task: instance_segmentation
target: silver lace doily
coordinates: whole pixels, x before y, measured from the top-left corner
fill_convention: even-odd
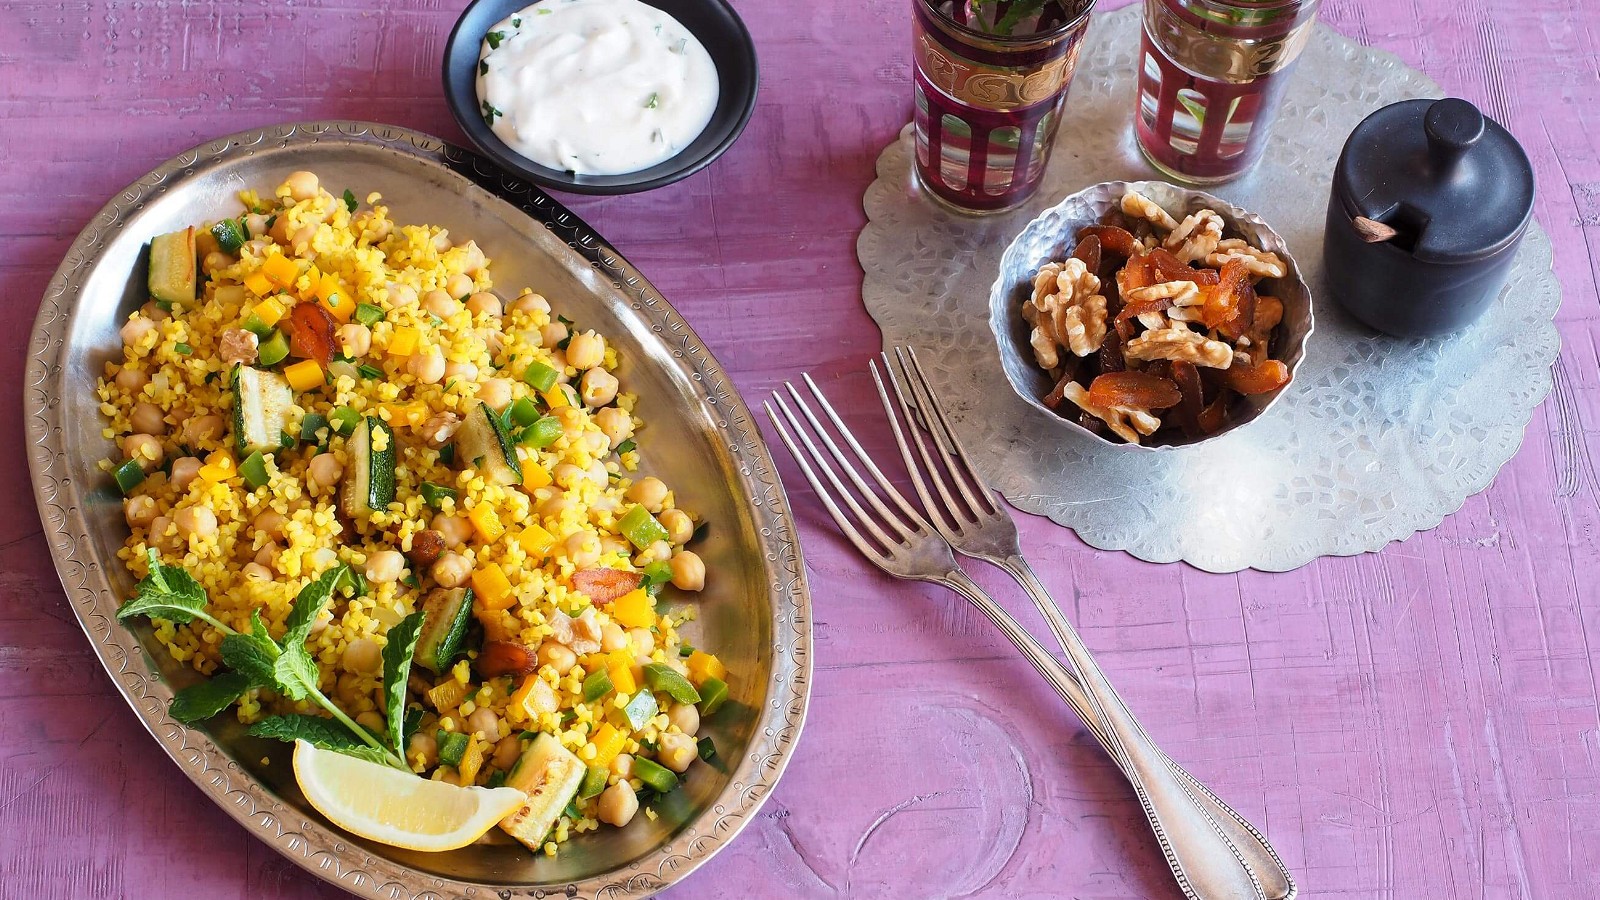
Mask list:
[[[968,446],[985,450],[978,457],[986,479],[1016,506],[1070,527],[1088,544],[1158,562],[1182,560],[1209,571],[1290,570],[1321,556],[1368,552],[1432,527],[1487,485],[1519,446],[1532,411],[1549,391],[1559,339],[1552,320],[1560,301],[1549,239],[1536,222],[1530,226],[1501,300],[1471,329],[1447,339],[1422,341],[1388,338],[1357,324],[1327,297],[1321,263],[1323,222],[1334,163],[1348,133],[1368,112],[1398,100],[1441,95],[1436,84],[1386,52],[1363,46],[1319,25],[1299,65],[1263,162],[1255,173],[1211,192],[1261,215],[1288,241],[1315,298],[1317,326],[1289,392],[1257,421],[1213,441],[1168,454],[1126,454],[1063,430],[1016,395],[1007,384],[988,323],[988,296],[1001,253],[1037,213],[1092,182],[1153,178],[1134,145],[1131,126],[1139,35],[1138,6],[1099,16],[1091,28],[1043,188],[1028,205],[1010,214],[980,219],[950,215],[920,196],[912,178],[910,125],[882,155],[864,202],[869,221],[858,242],[865,306],[882,329],[884,345],[914,345]]]

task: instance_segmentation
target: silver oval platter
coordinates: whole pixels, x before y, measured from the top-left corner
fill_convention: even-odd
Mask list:
[[[402,128],[353,122],[315,122],[240,133],[205,144],[164,164],[113,198],[74,242],[46,291],[32,334],[23,390],[30,467],[40,513],[67,599],[113,681],[163,749],[207,796],[258,837],[300,866],[358,895],[377,898],[649,895],[681,878],[726,845],[755,814],[785,769],[801,730],[810,691],[810,603],[792,519],[766,447],[745,405],[704,344],[652,285],[588,226],[536,188],[509,178],[470,152]],[[202,729],[185,728],[165,712],[174,691],[198,677],[160,652],[147,626],[123,627],[113,614],[133,585],[116,552],[127,535],[115,486],[96,464],[114,451],[102,432],[94,386],[105,362],[120,352],[119,323],[144,300],[142,252],[148,238],[237,208],[236,191],[271,188],[297,168],[316,171],[327,184],[381,192],[396,221],[437,223],[484,246],[501,284],[533,286],[568,315],[605,333],[620,353],[623,388],[636,394],[648,427],[640,433],[643,468],[679,486],[679,496],[710,523],[702,553],[712,574],[685,639],[696,646],[715,647],[732,674],[730,700],[710,725],[722,765],[696,767],[684,786],[656,803],[658,818],[576,837],[555,858],[531,854],[512,842],[487,840],[447,854],[418,853],[370,843],[333,828],[307,805],[293,779],[289,745],[251,739],[229,713]]]

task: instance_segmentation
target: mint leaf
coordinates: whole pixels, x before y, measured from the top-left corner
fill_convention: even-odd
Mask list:
[[[285,622],[286,631],[280,644],[285,647],[299,646],[305,642],[317,617],[326,606],[343,581],[352,574],[350,568],[342,563],[327,570],[320,576],[307,584],[299,593]]]
[[[292,645],[284,649],[274,662],[274,679],[280,692],[294,700],[302,700],[319,690],[320,674],[317,664],[303,645]]]
[[[304,740],[316,747],[387,765],[386,754],[365,744],[346,727],[333,719],[307,715],[290,714],[268,717],[256,723],[247,731],[252,736],[290,742]]]
[[[389,630],[386,644],[382,651],[384,679],[383,686],[387,712],[387,737],[390,744],[401,757],[405,754],[404,739],[405,702],[408,680],[413,658],[425,617],[425,612],[419,611],[406,617]]]
[[[248,678],[251,686],[280,690],[276,672],[276,662],[282,651],[267,633],[258,609],[252,614],[251,633],[235,633],[224,636],[220,646],[220,652],[225,665]]]
[[[149,573],[135,585],[134,596],[117,610],[117,619],[125,619],[133,616],[144,615],[166,619],[178,624],[186,624],[203,611],[208,601],[203,588],[182,568],[161,564],[157,550],[152,548],[148,551]]]
[[[205,720],[221,712],[241,697],[251,686],[249,677],[236,672],[226,672],[177,692],[169,707],[169,714],[178,721],[189,724]]]

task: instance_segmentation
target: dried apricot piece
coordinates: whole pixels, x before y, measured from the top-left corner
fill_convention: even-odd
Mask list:
[[[1172,378],[1180,393],[1180,400],[1176,412],[1179,424],[1190,437],[1198,437],[1203,433],[1200,424],[1200,418],[1204,408],[1202,386],[1198,370],[1194,364],[1186,361],[1172,361],[1171,366]]]
[[[1146,313],[1161,312],[1173,306],[1174,298],[1170,297],[1161,297],[1129,302],[1118,312],[1114,319],[1114,323],[1120,324],[1136,318]]]
[[[331,316],[320,303],[307,301],[295,304],[290,315],[287,330],[289,334],[292,353],[297,357],[314,359],[326,369],[334,353],[334,322]]]
[[[1219,273],[1215,270],[1207,268],[1196,268],[1184,262],[1170,252],[1162,248],[1154,248],[1148,255],[1150,264],[1154,267],[1155,283],[1187,280],[1199,285],[1217,284],[1220,278]]]
[[[1089,389],[1089,400],[1098,406],[1132,408],[1147,410],[1165,409],[1179,404],[1181,396],[1176,385],[1168,379],[1142,372],[1123,371],[1102,374],[1093,380]]]
[[[1097,235],[1091,234],[1081,240],[1071,256],[1084,263],[1087,270],[1091,273],[1097,273],[1101,267],[1102,257],[1101,242]]]
[[[1115,279],[1120,296],[1126,297],[1129,292],[1141,287],[1147,287],[1156,283],[1155,274],[1147,254],[1137,254],[1129,259],[1126,265],[1119,270]]]
[[[1206,435],[1213,434],[1219,430],[1226,424],[1227,416],[1227,403],[1229,399],[1229,392],[1223,391],[1214,401],[1201,411],[1198,424],[1201,434]]]
[[[1265,393],[1279,389],[1289,382],[1290,374],[1287,367],[1282,361],[1268,359],[1250,366],[1234,365],[1224,372],[1224,380],[1227,386],[1240,394],[1249,395]]]
[[[1079,230],[1077,236],[1080,241],[1091,235],[1098,239],[1103,252],[1127,258],[1133,256],[1140,248],[1133,234],[1126,229],[1113,225],[1092,225]]]
[[[1231,260],[1223,265],[1218,283],[1202,289],[1203,293],[1202,322],[1209,328],[1218,328],[1238,315],[1242,302],[1243,292],[1250,282],[1248,271],[1241,261]]]
[[[1064,400],[1064,391],[1067,385],[1075,381],[1083,358],[1068,354],[1062,361],[1062,374],[1051,391],[1041,400],[1045,406],[1053,410],[1057,408]]]

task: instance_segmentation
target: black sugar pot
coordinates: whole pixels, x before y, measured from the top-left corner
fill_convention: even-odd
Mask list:
[[[1499,295],[1532,212],[1535,182],[1530,162],[1513,135],[1466,100],[1407,100],[1378,109],[1358,125],[1346,142],[1335,170],[1327,216],[1324,258],[1330,292],[1352,315],[1379,331],[1402,337],[1434,337],[1461,330],[1477,319]]]

